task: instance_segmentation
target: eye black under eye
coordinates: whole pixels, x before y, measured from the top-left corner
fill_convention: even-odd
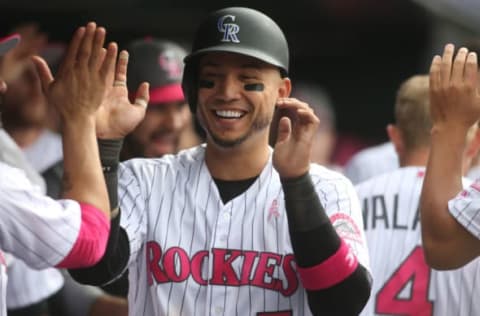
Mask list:
[[[201,79],[199,81],[199,88],[205,88],[210,89],[214,87],[214,82],[209,80]]]
[[[264,89],[264,84],[260,83],[253,83],[251,84],[246,84],[244,85],[244,89],[247,91],[263,91]]]

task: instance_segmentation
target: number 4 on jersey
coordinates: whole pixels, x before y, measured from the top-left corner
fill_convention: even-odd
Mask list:
[[[409,255],[379,291],[376,297],[375,313],[378,314],[414,316],[432,316],[433,306],[432,302],[428,300],[428,293],[431,270],[426,264],[423,251],[421,247],[417,246]],[[400,293],[410,283],[411,288],[409,298],[401,298]]]

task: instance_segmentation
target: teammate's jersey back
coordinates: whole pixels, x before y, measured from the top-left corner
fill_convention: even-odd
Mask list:
[[[421,235],[419,202],[425,169],[421,167],[405,167],[372,178],[356,186],[363,212],[364,224],[369,251],[373,280],[372,293],[362,315],[366,316],[379,315],[426,315],[447,316],[480,315],[480,288],[476,279],[480,274],[480,263],[478,259],[458,270],[438,272],[431,269],[426,265],[421,244]]]

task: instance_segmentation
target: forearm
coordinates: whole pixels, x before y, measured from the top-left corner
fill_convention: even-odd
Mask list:
[[[126,269],[130,252],[128,238],[125,230],[120,227],[121,214],[118,205],[118,190],[117,185],[118,181],[118,177],[117,173],[119,161],[119,154],[122,144],[122,140],[98,140],[103,172],[107,186],[108,196],[112,210],[110,226],[110,232],[105,253],[102,259],[96,265],[86,269],[81,269],[69,270],[70,275],[78,282],[86,284],[97,285],[103,285],[113,280],[120,275]]]
[[[110,217],[110,207],[104,179],[100,165],[100,161],[95,132],[95,122],[93,117],[89,117],[81,119],[65,121],[63,129],[64,174],[63,193],[63,197],[91,205],[102,211],[108,217]]]
[[[452,258],[452,251],[454,252],[458,249],[457,244],[462,237],[466,232],[463,228],[448,211],[448,201],[453,198],[462,190],[463,156],[466,144],[466,137],[467,131],[457,127],[449,129],[432,129],[432,137],[431,150],[425,176],[421,198],[421,211],[422,233],[423,244],[427,261],[431,263],[441,262],[445,263]]]
[[[309,175],[308,174],[293,180],[281,180],[284,192],[291,239],[300,276],[308,294],[310,308],[315,315],[323,313],[335,315],[356,315],[362,310],[368,299],[370,292],[370,281],[366,270],[358,262],[354,255],[350,252],[349,247],[337,234],[320,202]]]

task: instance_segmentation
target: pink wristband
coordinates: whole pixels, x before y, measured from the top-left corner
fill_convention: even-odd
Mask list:
[[[68,255],[58,264],[55,266],[61,268],[78,268],[91,266],[97,263],[103,256],[105,252],[110,230],[110,221],[102,212],[93,206],[85,203],[80,203],[81,213],[81,221],[80,230],[76,241]]]
[[[341,244],[336,253],[321,263],[312,267],[306,268],[297,267],[300,278],[305,289],[310,290],[320,290],[328,288],[343,281],[355,271],[358,265],[357,259],[346,242],[342,239]]]

